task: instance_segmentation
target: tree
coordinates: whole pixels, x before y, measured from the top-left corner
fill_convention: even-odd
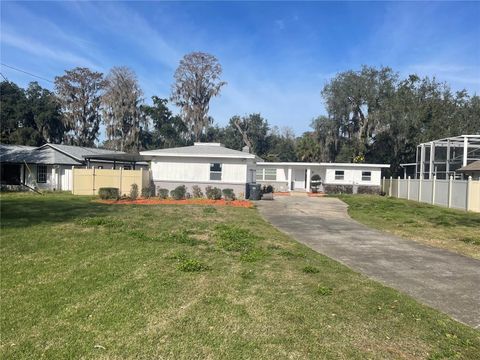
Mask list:
[[[26,97],[31,116],[31,122],[34,128],[38,131],[44,142],[57,143],[61,143],[65,133],[65,127],[63,123],[63,115],[61,111],[61,107],[54,94],[50,91],[42,87],[36,82],[31,82],[26,91]]]
[[[172,88],[171,100],[180,108],[182,116],[192,134],[195,141],[199,141],[204,130],[210,123],[211,119],[208,115],[210,100],[214,97],[219,95],[221,88],[227,83],[219,79],[222,73],[222,67],[216,58],[212,55],[201,52],[193,52],[184,56],[174,75],[175,82]]]
[[[130,69],[126,67],[113,67],[105,79],[105,91],[102,98],[103,104],[103,121],[106,127],[106,133],[109,148],[122,151],[138,151],[140,144],[140,132],[147,124],[142,112],[141,107],[143,93],[140,87],[135,73]]]
[[[0,84],[1,138],[1,142],[8,143],[38,146],[48,142],[52,142],[56,143],[61,142],[65,130],[62,121],[62,116],[60,107],[53,94],[48,90],[41,87],[38,83],[34,82],[30,83],[27,90],[22,89],[12,82],[5,81]]]
[[[187,127],[180,116],[173,115],[171,111],[167,106],[168,100],[153,96],[152,99],[154,105],[142,105],[142,111],[145,115],[148,122],[152,124],[153,128],[153,132],[143,132],[143,140],[149,139],[141,145],[146,148],[167,148],[185,145],[188,141],[188,131]]]
[[[82,68],[78,67],[71,70],[64,71],[66,75],[55,77],[55,87],[64,115],[64,123],[67,131],[65,141],[71,144],[81,146],[93,146],[98,137],[101,118],[101,93],[106,84],[102,73],[94,72],[87,68]]]
[[[296,146],[296,155],[298,159],[303,162],[317,162],[320,158],[321,150],[319,145],[315,138],[315,134],[311,132],[305,132],[301,137],[297,139]]]
[[[244,145],[249,147],[250,151],[261,157],[267,155],[269,150],[268,136],[270,128],[267,121],[258,113],[254,113],[247,116],[239,117],[241,116],[233,116],[229,122],[225,129],[225,145],[230,148],[238,150],[241,150]]]
[[[281,130],[274,126],[271,130],[267,138],[268,148],[268,154],[263,158],[267,161],[278,161],[282,162],[289,161],[297,161],[297,157],[295,149],[296,139],[293,130],[289,128],[285,128]]]

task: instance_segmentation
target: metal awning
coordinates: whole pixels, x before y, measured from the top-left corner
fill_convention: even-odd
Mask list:
[[[83,158],[88,161],[105,161],[126,162],[133,163],[144,162],[149,161],[148,157],[142,155],[136,154],[114,153],[116,154],[89,155],[84,155]]]

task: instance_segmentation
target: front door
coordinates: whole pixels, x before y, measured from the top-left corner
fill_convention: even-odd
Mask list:
[[[294,189],[301,189],[305,190],[305,183],[306,171],[304,168],[300,168],[298,169],[294,169]]]

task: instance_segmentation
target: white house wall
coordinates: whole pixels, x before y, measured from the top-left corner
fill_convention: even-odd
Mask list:
[[[235,183],[247,183],[247,161],[239,159],[223,159],[213,158],[207,159],[185,158],[169,158],[167,159],[158,159],[152,160],[151,165],[152,177],[154,181],[190,182]],[[210,163],[222,163],[222,179],[215,181],[210,179]]]
[[[367,167],[363,168],[335,167],[327,168],[324,179],[324,184],[347,185],[356,185],[377,186],[381,186],[381,170],[377,168],[369,168]],[[362,171],[371,171],[371,181],[366,181],[362,180]],[[344,180],[335,180],[335,171],[342,170],[344,171]]]

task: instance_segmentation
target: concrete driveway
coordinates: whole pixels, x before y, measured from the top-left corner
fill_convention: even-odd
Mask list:
[[[316,198],[288,196],[284,197],[276,197],[274,201],[258,201],[258,210],[272,224],[295,239],[317,251],[339,261],[349,267],[389,286],[405,292],[420,301],[448,314],[457,320],[476,328],[480,328],[480,261],[462,256],[442,249],[438,249],[371,229],[352,220],[347,213],[347,205],[336,198]]]

